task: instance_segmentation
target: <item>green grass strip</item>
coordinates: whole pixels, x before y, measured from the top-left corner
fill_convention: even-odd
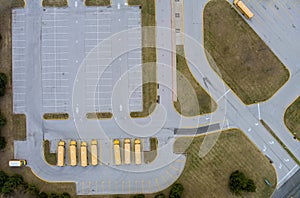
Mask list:
[[[260,120],[261,123],[269,132],[276,140],[285,150],[296,163],[300,166],[300,162],[294,155],[287,147],[274,132],[268,125],[264,120]]]

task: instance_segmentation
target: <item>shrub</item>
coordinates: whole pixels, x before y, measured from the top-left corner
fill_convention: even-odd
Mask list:
[[[5,147],[7,143],[4,137],[0,137],[0,150],[3,150]]]
[[[4,171],[0,171],[0,190],[4,185],[6,181],[7,181],[9,177],[8,176]]]
[[[242,193],[242,191],[251,192],[255,192],[256,188],[256,187],[253,180],[246,178],[247,177],[243,174],[245,173],[240,172],[237,170],[230,175],[229,182],[229,187],[231,192],[236,195],[241,195]]]
[[[48,195],[44,192],[42,192],[38,194],[38,198],[48,198]]]
[[[178,183],[177,183],[173,185],[170,192],[169,197],[170,198],[181,198],[182,196],[183,191],[184,189],[182,184]]]
[[[159,194],[154,197],[155,198],[165,198],[165,195],[162,193]]]
[[[70,194],[69,194],[65,192],[63,193],[58,197],[61,198],[71,198]]]

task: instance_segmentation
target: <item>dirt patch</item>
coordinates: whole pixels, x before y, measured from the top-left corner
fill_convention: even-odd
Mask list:
[[[204,13],[204,47],[214,60],[217,66],[214,66],[212,61],[209,57],[208,59],[213,68],[223,79],[245,104],[251,104],[269,99],[289,78],[289,71],[274,54],[271,50],[243,19],[231,6],[226,0],[212,0],[205,6]]]
[[[23,141],[26,140],[26,115],[24,114],[13,114],[12,121],[13,125],[13,129],[12,131],[14,139],[17,140]]]

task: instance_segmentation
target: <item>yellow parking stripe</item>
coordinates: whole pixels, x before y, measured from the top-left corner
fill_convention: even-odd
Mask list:
[[[162,180],[166,183],[167,183],[167,179],[163,176],[161,176]]]
[[[151,184],[151,180],[148,181],[148,186],[149,192],[152,192]]]
[[[99,149],[99,159],[100,157],[99,162],[101,166],[102,164],[102,141],[100,138]]]
[[[135,180],[136,190],[135,192],[137,195],[138,191],[138,182],[139,181]]]
[[[165,172],[173,179],[175,179],[174,175],[172,175],[168,170],[166,171]]]
[[[84,184],[83,180],[81,184],[82,186],[82,193],[84,193]]]
[[[142,193],[144,193],[144,180],[142,180]]]
[[[128,180],[128,194],[130,194],[130,180]]]
[[[158,191],[162,190],[161,189],[160,184],[159,186],[158,177],[157,179],[156,177],[155,182],[158,188]]]
[[[98,181],[96,181],[96,193],[98,193]]]
[[[102,181],[102,191],[104,194],[104,181]]]
[[[108,191],[111,191],[111,181],[109,179],[108,184]]]
[[[173,165],[171,164],[170,166],[173,170],[177,171],[181,170],[179,169]]]
[[[88,189],[87,193],[90,194],[90,190],[91,182],[89,180],[88,185]]]

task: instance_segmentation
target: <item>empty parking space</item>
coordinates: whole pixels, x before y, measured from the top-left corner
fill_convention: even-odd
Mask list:
[[[12,12],[12,55],[13,77],[12,75],[13,81],[13,104],[14,102],[13,109],[14,113],[23,113],[25,112],[26,82],[26,77],[27,73],[25,61],[25,55],[26,39],[25,30],[26,26],[25,11],[22,9],[14,9]]]
[[[126,72],[129,78],[128,85],[129,106],[131,111],[138,111],[142,110],[142,89],[141,85],[142,81],[141,60],[141,30],[136,28],[140,27],[140,10],[134,10],[130,9],[120,12],[112,12],[111,9],[103,8],[86,8],[85,18],[84,41],[84,46],[85,56],[90,55],[88,59],[85,60],[86,84],[86,89],[85,112],[112,112],[112,95],[113,89],[118,80],[119,80]],[[122,55],[114,60],[113,53],[114,42],[118,42],[122,45],[127,45],[137,50],[126,52]],[[132,29],[122,34],[126,34],[127,41],[122,40],[120,39],[116,41],[102,43],[103,40],[106,39],[114,34],[128,29]],[[113,21],[121,22],[121,25],[111,22]],[[109,62],[111,63],[108,65],[103,63]],[[97,46],[97,51],[91,51],[96,48]]]
[[[67,112],[70,104],[69,95],[71,94],[71,90],[69,84],[69,71],[71,68],[69,64],[69,39],[70,33],[69,22],[67,15],[69,14],[67,10],[54,8],[45,10],[42,17],[42,47],[41,51],[42,77],[42,96],[43,112]]]

